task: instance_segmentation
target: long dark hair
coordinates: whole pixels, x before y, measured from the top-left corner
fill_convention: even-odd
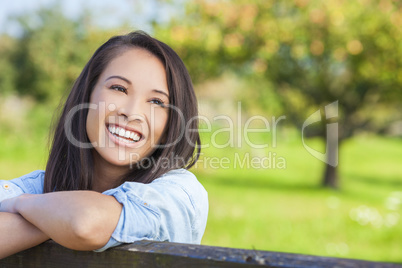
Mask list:
[[[169,109],[169,112],[165,142],[166,145],[156,149],[152,154],[130,169],[129,173],[122,177],[120,183],[127,181],[133,181],[145,183],[149,183],[170,170],[180,168],[189,168],[195,164],[200,154],[200,139],[198,131],[198,111],[196,98],[190,76],[184,64],[177,54],[167,45],[143,32],[137,31],[128,34],[113,37],[97,49],[75,82],[67,99],[55,128],[44,180],[44,192],[72,190],[91,190],[94,178],[94,165],[91,148],[85,148],[72,144],[66,134],[66,121],[70,122],[70,133],[77,141],[89,144],[86,128],[88,109],[78,109],[71,121],[68,114],[79,105],[89,103],[91,94],[100,76],[110,61],[129,48],[141,48],[147,50],[159,59],[164,64],[169,92],[169,103],[175,109]]]

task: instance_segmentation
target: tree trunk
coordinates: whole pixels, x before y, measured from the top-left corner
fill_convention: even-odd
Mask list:
[[[322,185],[325,187],[336,189],[339,187],[338,168],[338,157],[339,143],[338,128],[337,123],[327,124],[326,135],[324,138],[326,141],[326,164],[323,176]]]
[[[324,187],[328,187],[330,188],[337,189],[339,186],[339,182],[337,165],[336,167],[334,167],[328,164],[326,164],[322,183]]]

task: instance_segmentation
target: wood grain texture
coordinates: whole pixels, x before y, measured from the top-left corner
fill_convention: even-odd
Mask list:
[[[397,264],[374,262],[358,260],[323,257],[295,254],[216,247],[174,243],[165,242],[143,241],[139,241],[132,244],[128,244],[113,248],[101,253],[69,250],[52,241],[48,241],[38,246],[19,253],[4,259],[0,261],[0,267],[69,267],[123,267],[227,267],[273,267],[288,268],[293,267],[297,268],[312,267],[329,267],[372,268],[376,267],[393,268],[402,268],[402,264]]]

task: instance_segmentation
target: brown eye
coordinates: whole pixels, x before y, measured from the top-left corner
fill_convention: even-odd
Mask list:
[[[120,91],[127,94],[127,89],[125,87],[118,85],[113,85],[109,88],[117,91]]]
[[[164,103],[161,99],[155,98],[150,101],[150,102],[158,105],[164,107]]]

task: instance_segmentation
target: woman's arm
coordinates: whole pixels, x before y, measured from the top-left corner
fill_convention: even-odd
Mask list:
[[[92,250],[100,248],[108,242],[113,232],[116,227],[122,210],[122,206],[114,197],[105,195],[92,191],[68,191],[64,192],[58,192],[35,195],[31,194],[24,194],[12,199],[9,199],[2,202],[1,210],[14,213],[18,213],[52,239],[61,245],[74,250]]]
[[[0,212],[0,259],[4,258],[11,255],[21,251],[35,246],[49,239],[49,237],[40,230],[26,220],[20,215],[12,213]]]

